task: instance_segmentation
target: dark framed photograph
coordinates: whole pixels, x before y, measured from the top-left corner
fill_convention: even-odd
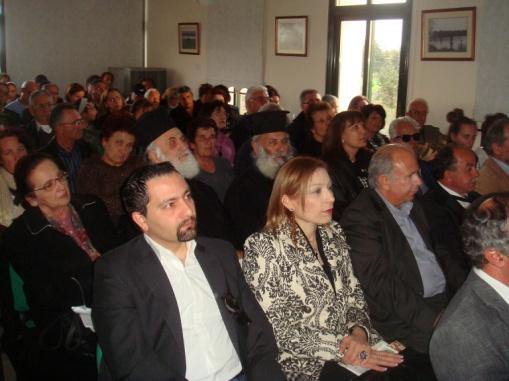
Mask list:
[[[466,8],[459,8],[427,10],[422,11],[421,36],[421,60],[445,60],[466,61],[475,59],[475,40],[476,18],[476,7],[470,7]]]
[[[179,23],[178,26],[179,50],[179,54],[191,54],[200,55],[200,27],[199,23]]]
[[[307,32],[308,16],[291,16],[287,17],[275,17],[275,55],[294,56],[307,56]]]

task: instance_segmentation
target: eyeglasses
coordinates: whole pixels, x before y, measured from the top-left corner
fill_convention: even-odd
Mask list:
[[[51,179],[44,183],[41,187],[33,189],[32,192],[41,191],[41,190],[45,191],[49,191],[53,189],[56,185],[58,181],[58,183],[62,183],[68,179],[68,174],[64,172],[62,172],[58,177]]]
[[[63,123],[59,123],[62,125],[72,125],[76,127],[81,127],[86,125],[86,121],[83,119],[78,119],[76,120],[71,122]]]
[[[413,139],[415,141],[419,141],[420,139],[420,133],[414,133],[416,134],[408,135],[408,134],[397,136],[396,139],[401,140],[404,142],[408,142]]]

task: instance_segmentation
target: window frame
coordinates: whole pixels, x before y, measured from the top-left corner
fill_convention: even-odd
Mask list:
[[[372,4],[372,0],[367,0],[368,4],[364,5],[340,6],[336,4],[337,0],[329,0],[328,41],[327,45],[326,78],[326,93],[338,95],[339,85],[339,71],[340,37],[341,21],[352,21],[367,20],[366,29],[365,46],[369,48],[371,21],[375,20],[392,19],[402,19],[402,39],[400,53],[400,65],[398,83],[398,92],[396,114],[398,116],[404,115],[406,109],[407,87],[408,81],[412,10],[412,0],[407,0],[407,3],[383,4]],[[365,49],[364,54],[363,83],[363,94],[367,94],[368,78],[368,65],[370,49]]]

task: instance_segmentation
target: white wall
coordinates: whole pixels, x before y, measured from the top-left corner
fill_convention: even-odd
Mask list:
[[[148,0],[147,27],[147,66],[152,67],[163,67],[168,68],[168,86],[177,85],[187,85],[191,87],[197,96],[198,85],[207,81],[207,36],[210,30],[206,27],[207,17],[207,5],[202,5],[196,0]],[[178,54],[178,24],[184,22],[200,22],[201,32],[200,55]]]
[[[448,127],[446,113],[456,107],[462,108],[467,116],[472,116],[474,108],[477,71],[477,61],[421,61],[420,56],[421,42],[421,10],[477,6],[477,13],[481,12],[481,0],[414,0],[413,6],[408,87],[407,104],[412,98],[421,97],[428,101],[430,110],[427,123],[440,127],[445,133]]]
[[[80,1],[58,0],[9,0],[4,2],[5,8],[7,71],[17,84],[27,79],[32,79],[38,74],[46,74],[48,78],[59,85],[62,94],[66,85],[71,82],[84,82],[90,74],[101,73],[111,66],[141,66],[143,62],[142,0],[87,0]]]

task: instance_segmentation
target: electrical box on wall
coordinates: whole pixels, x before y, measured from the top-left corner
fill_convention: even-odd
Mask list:
[[[108,71],[112,72],[115,78],[113,86],[117,88],[126,96],[132,91],[133,85],[139,82],[144,78],[151,78],[156,88],[162,93],[167,88],[167,69],[163,68],[151,68],[129,67],[110,67]]]

